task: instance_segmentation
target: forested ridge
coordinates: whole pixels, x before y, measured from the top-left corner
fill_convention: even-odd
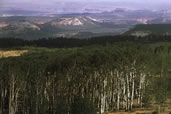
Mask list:
[[[94,114],[98,113],[103,114],[108,112],[121,111],[134,111],[135,108],[147,107],[151,107],[154,103],[160,106],[169,98],[171,97],[171,79],[170,75],[171,67],[171,43],[163,43],[149,44],[130,42],[118,42],[111,44],[105,43],[105,45],[93,45],[84,47],[66,48],[31,48],[27,47],[28,51],[29,52],[19,57],[0,58],[0,108],[1,114],[9,113],[10,114]]]
[[[119,42],[129,42],[129,41],[137,43],[149,43],[166,42],[171,42],[171,36],[169,35],[159,35],[154,34],[143,37],[141,37],[126,35],[110,36],[92,37],[94,38],[84,39],[69,38],[59,37],[55,38],[53,37],[45,38],[41,38],[37,40],[26,40],[15,38],[0,38],[0,48],[11,48],[27,46],[40,47],[57,48],[64,48],[81,47],[95,45],[105,45],[109,43],[109,44]]]

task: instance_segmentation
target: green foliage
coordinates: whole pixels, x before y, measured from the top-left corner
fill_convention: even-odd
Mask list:
[[[157,113],[159,112],[155,111],[151,114],[159,114]]]
[[[170,44],[164,47],[161,45],[141,44],[129,42],[121,42],[116,44],[108,44],[104,46],[92,46],[81,48],[63,48],[59,49],[35,48],[28,49],[30,52],[19,57],[12,57],[0,59],[0,95],[6,94],[6,96],[1,96],[0,101],[9,102],[10,86],[12,80],[12,76],[15,76],[14,85],[15,86],[14,90],[19,90],[18,102],[18,106],[20,110],[29,111],[33,114],[38,113],[42,114],[45,113],[68,114],[69,111],[72,114],[95,114],[100,111],[101,99],[104,94],[109,95],[115,93],[113,96],[115,100],[117,99],[117,95],[115,92],[125,83],[130,83],[129,88],[134,84],[131,84],[131,75],[134,74],[135,78],[135,88],[134,93],[141,91],[143,95],[142,101],[144,107],[150,107],[152,98],[155,98],[158,104],[163,104],[169,95],[171,79],[170,76],[171,62],[170,55],[168,52]],[[146,75],[144,84],[139,91],[140,79],[143,73]],[[111,105],[108,107],[112,110],[116,110],[116,101],[109,104]],[[127,74],[130,79],[130,82],[125,81]],[[121,103],[124,99],[124,95],[120,95]],[[138,98],[138,94],[135,94],[134,98]],[[106,86],[104,85],[106,80],[108,81]],[[118,72],[120,75],[116,76]],[[120,85],[116,83],[121,82]]]
[[[97,113],[94,105],[90,100],[86,98],[76,97],[74,100],[73,104],[71,106],[71,113],[69,114],[96,114]]]
[[[152,97],[150,92],[146,91],[145,90],[144,96],[142,102],[143,102],[143,106],[147,108],[152,106],[152,102],[150,101],[152,101]]]
[[[156,34],[160,35],[161,34],[165,34],[170,33],[171,25],[169,24],[139,24],[141,25],[136,25],[134,28],[129,30],[126,34],[130,34],[136,32],[142,31],[147,32],[152,34]]]
[[[57,101],[55,105],[55,110],[56,114],[68,114],[69,110],[68,106],[69,108],[69,104],[66,102],[66,98],[59,97],[58,99],[57,97]]]
[[[155,98],[158,104],[162,104],[166,101],[168,93],[166,92],[168,92],[167,89],[167,81],[164,79],[158,79],[156,82],[156,86],[155,90],[154,94],[155,92]]]

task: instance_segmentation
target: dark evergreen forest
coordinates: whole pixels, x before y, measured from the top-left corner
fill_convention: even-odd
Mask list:
[[[81,47],[93,45],[105,45],[108,43],[123,42],[128,41],[142,43],[148,43],[165,42],[171,42],[171,36],[167,35],[151,35],[144,37],[139,37],[133,36],[127,35],[129,36],[123,35],[120,35],[116,36],[108,36],[96,37],[88,39],[84,39],[66,38],[61,37],[57,38],[42,38],[38,40],[26,40],[15,38],[0,38],[0,48],[11,48],[18,47],[29,46],[40,47],[57,48],[64,48]]]

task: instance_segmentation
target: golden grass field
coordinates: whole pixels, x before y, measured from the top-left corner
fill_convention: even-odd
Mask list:
[[[0,58],[13,57],[20,56],[25,53],[29,51],[25,50],[7,50],[9,51],[0,50]]]

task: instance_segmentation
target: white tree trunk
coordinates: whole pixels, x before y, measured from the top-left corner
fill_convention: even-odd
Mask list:
[[[9,114],[15,114],[17,112],[18,102],[19,93],[20,89],[16,87],[16,79],[14,75],[12,73],[10,81],[10,88],[8,89],[10,89],[9,104]]]
[[[101,114],[104,114],[105,113],[106,101],[106,93],[105,89],[107,85],[107,80],[105,79],[103,83],[103,91],[101,95]]]
[[[131,100],[131,111],[133,107],[134,96],[134,92],[135,88],[133,87],[135,87],[134,74],[133,72],[132,75],[132,87]]]

